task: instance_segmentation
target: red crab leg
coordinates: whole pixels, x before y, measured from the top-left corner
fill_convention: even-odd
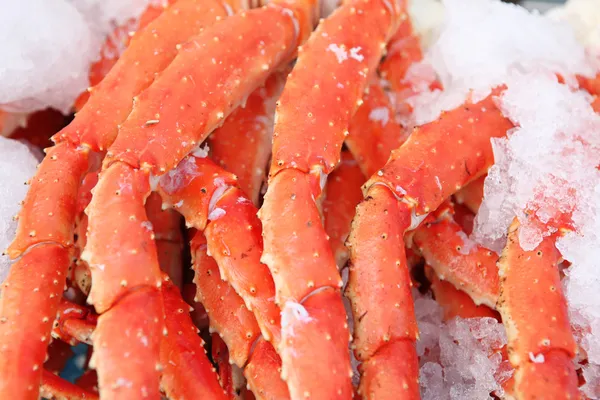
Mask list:
[[[92,400],[99,399],[99,396],[67,381],[50,372],[44,370],[42,374],[42,384],[40,390],[40,396],[49,400]]]
[[[228,13],[223,1],[215,0],[179,0],[146,26],[135,34],[130,44],[104,78],[98,85],[90,89],[90,96],[85,105],[77,114],[72,123],[55,135],[54,140],[58,142],[67,140],[73,143],[85,145],[94,150],[103,150],[109,147],[116,137],[118,125],[126,119],[132,107],[132,98],[153,82],[156,74],[165,69],[173,60],[177,54],[179,45],[208,26],[226,17]]]
[[[363,102],[350,121],[349,134],[344,141],[359,164],[365,176],[371,176],[386,163],[392,150],[398,148],[406,139],[405,133],[395,119],[395,111],[389,100],[388,96],[381,87],[379,82],[371,82],[362,98]]]
[[[345,311],[339,291],[342,283],[323,228],[315,199],[320,197],[319,183],[339,162],[341,146],[352,115],[358,106],[369,76],[378,63],[386,41],[394,30],[398,10],[385,1],[350,1],[345,3],[320,24],[301,51],[294,69],[289,76],[277,109],[269,187],[260,216],[263,223],[265,246],[263,260],[272,272],[277,290],[277,301],[283,311],[284,317],[280,350],[283,362],[282,376],[287,380],[292,398],[350,398],[352,394],[350,362],[347,347],[348,334]]]
[[[257,206],[261,188],[265,178],[267,164],[270,157],[270,146],[272,135],[274,113],[276,100],[280,94],[285,80],[283,74],[275,73],[268,78],[264,86],[254,91],[248,98],[244,107],[236,109],[225,121],[222,127],[214,131],[209,139],[211,158],[218,164],[228,171],[236,175],[239,181],[239,186]]]
[[[113,30],[112,34],[107,37],[100,52],[100,59],[91,65],[89,74],[90,86],[97,86],[117,62],[119,58],[119,47],[124,47],[128,46],[135,31],[139,31],[159,16],[170,5],[176,0],[168,0],[168,4],[148,5],[148,8],[143,12],[138,21],[134,19],[130,19],[120,26],[118,26]],[[80,111],[90,97],[90,92],[86,91],[79,96],[74,105],[76,112]]]
[[[405,232],[418,224],[420,216],[433,210],[458,189],[484,173],[493,161],[490,138],[504,135],[512,126],[496,108],[491,96],[476,104],[468,104],[443,114],[439,120],[415,129],[407,141],[391,155],[390,161],[367,182],[365,189],[366,200],[358,207],[349,241],[351,256],[350,276],[348,294],[352,302],[355,325],[355,352],[359,360],[366,360],[360,392],[366,397],[383,398],[393,392],[392,386],[383,386],[394,381],[406,383],[403,398],[418,398],[418,390],[414,342],[417,338],[417,327],[414,315],[409,276],[402,238]],[[406,366],[408,370],[387,370],[385,363],[379,359],[384,354],[392,359],[389,346],[401,347],[413,364]],[[382,309],[379,304],[394,304],[394,307]],[[389,375],[395,372],[399,374],[395,379]],[[384,379],[379,374],[387,374]]]
[[[2,285],[0,296],[0,377],[0,398],[37,399],[47,347],[50,341],[50,333],[63,288],[70,257],[68,250],[56,244],[40,244],[27,252],[11,267],[8,277]],[[35,275],[39,279],[32,279]]]
[[[431,284],[431,288],[436,300],[440,305],[444,312],[444,320],[449,320],[457,316],[464,318],[472,318],[487,317],[494,318],[499,320],[500,318],[497,312],[490,308],[484,305],[479,305],[475,304],[469,295],[462,291],[457,289],[450,283],[440,279],[435,272],[429,265],[425,265],[425,273]]]
[[[281,361],[272,345],[260,338],[260,331],[253,315],[246,307],[240,296],[230,287],[228,283],[220,279],[218,268],[214,260],[206,252],[207,247],[205,238],[199,231],[193,235],[191,243],[193,264],[198,301],[203,303],[210,319],[211,328],[217,331],[229,350],[230,361],[243,369],[250,388],[258,399],[289,399],[289,391],[280,376]]]
[[[365,177],[359,168],[358,164],[348,152],[342,152],[342,161],[333,172],[329,175],[325,189],[325,198],[323,201],[324,228],[329,238],[329,242],[337,264],[340,268],[344,266],[349,256],[347,248],[345,246],[345,242],[350,230],[351,221],[354,216],[355,209],[362,199],[362,195],[360,188],[365,181]]]
[[[197,289],[196,300],[203,304],[209,317],[211,331],[217,331],[229,349],[229,360],[240,367],[244,366],[249,357],[252,344],[260,335],[260,330],[253,315],[246,307],[239,295],[231,288],[227,282],[221,280],[218,267],[214,259],[206,254],[206,240],[201,232],[196,232],[193,236],[190,244],[192,253],[192,266],[195,272],[194,279]]]
[[[552,236],[544,239],[537,248],[531,251],[524,251],[519,244],[519,222],[515,219],[509,228],[507,244],[498,263],[500,277],[501,289],[498,308],[501,314],[507,333],[509,348],[509,358],[515,370],[515,390],[517,398],[530,399],[546,393],[553,398],[578,398],[578,384],[573,359],[576,355],[577,347],[571,331],[566,300],[563,294],[558,268],[561,257],[555,246],[556,237]]]
[[[165,320],[168,333],[166,338],[161,341],[161,360],[164,370],[161,382],[161,386],[169,398],[195,398],[201,394],[204,399],[226,399],[227,397],[219,383],[213,367],[205,354],[204,344],[191,320],[188,310],[189,306],[182,300],[178,288],[166,278],[161,289],[165,310],[166,319]]]
[[[77,201],[77,213],[75,231],[76,239],[75,244],[76,260],[74,268],[71,278],[82,292],[87,295],[91,287],[91,276],[89,267],[85,261],[80,258],[82,252],[83,252],[87,242],[88,217],[85,213],[85,209],[90,203],[92,196],[91,192],[97,183],[98,179],[98,172],[94,171],[87,174],[84,179],[79,190]]]
[[[183,271],[182,264],[183,236],[181,230],[181,215],[172,209],[162,210],[162,198],[156,193],[152,193],[148,198],[146,204],[146,212],[154,231],[154,237],[156,244],[159,262],[161,270],[165,272],[176,286],[182,287]]]
[[[497,254],[470,241],[459,225],[453,220],[450,212],[446,212],[438,218],[431,219],[415,230],[412,236],[412,242],[426,261],[441,279],[450,283],[458,289],[467,293],[476,304],[495,308],[500,291],[499,286],[498,269],[496,265],[498,258]]]
[[[100,394],[116,398],[159,397],[158,386],[159,379],[158,360],[160,341],[163,334],[163,304],[157,288],[161,283],[160,271],[151,225],[147,219],[143,204],[150,192],[148,175],[140,171],[134,171],[122,164],[116,164],[102,174],[94,190],[94,196],[87,210],[89,221],[87,246],[81,257],[89,264],[92,275],[92,285],[88,300],[100,315],[94,337],[94,360],[98,371]],[[138,309],[145,309],[141,314]]]
[[[158,190],[166,204],[173,205],[184,215],[188,226],[204,231],[208,241],[208,249],[218,264],[221,275],[235,290],[242,298],[248,309],[254,312],[264,337],[275,344],[279,343],[279,310],[274,301],[275,291],[273,280],[267,267],[260,262],[263,247],[260,221],[256,215],[257,209],[237,186],[236,177],[225,171],[209,159],[190,155],[183,160],[175,170],[161,178]]]

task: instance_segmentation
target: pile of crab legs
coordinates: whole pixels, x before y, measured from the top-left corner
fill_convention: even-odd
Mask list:
[[[86,385],[71,385],[43,368],[51,338],[94,345],[90,364],[96,371],[100,398],[161,398],[231,397],[235,379],[228,362],[238,366],[255,398],[351,398],[355,392],[366,399],[418,398],[417,326],[413,306],[410,267],[423,257],[435,296],[446,311],[446,315],[500,317],[507,329],[508,347],[501,350],[516,372],[504,389],[517,398],[532,398],[541,391],[569,399],[579,396],[574,362],[577,349],[571,332],[557,265],[562,261],[551,236],[530,253],[520,249],[517,222],[512,225],[501,257],[481,246],[464,253],[463,233],[482,199],[483,176],[494,161],[489,138],[503,136],[513,126],[496,107],[492,97],[503,91],[501,84],[488,98],[444,113],[435,121],[415,128],[409,134],[391,118],[385,125],[368,117],[375,108],[396,112],[376,75],[387,81],[398,108],[409,109],[402,101],[413,89],[402,80],[411,64],[421,59],[420,47],[403,3],[384,0],[348,0],[316,26],[320,6],[315,0],[273,1],[257,9],[235,0],[178,0],[143,22],[126,49],[84,99],[73,121],[53,137],[54,147],[48,148],[19,214],[17,235],[6,254],[16,260],[3,286],[0,301],[0,393],[2,398],[97,398]],[[214,332],[213,356],[219,368],[218,375],[206,355],[195,322],[203,318],[181,298],[183,237],[179,229],[180,213],[189,229],[196,302],[202,303]],[[68,278],[78,286],[95,312],[61,296]],[[354,332],[351,337],[341,291],[344,285],[339,269],[349,257],[346,293],[351,302]],[[360,385],[354,389],[348,341],[360,365]],[[268,186],[260,212],[257,208],[263,174],[270,156]],[[599,95],[600,79],[579,78],[582,88]],[[556,223],[558,235],[572,228],[569,214]],[[211,133],[211,160],[200,146]],[[268,151],[270,124],[273,130],[272,151]],[[532,281],[541,289],[531,295]],[[369,176],[361,194],[357,187]],[[286,77],[291,60],[296,64]],[[541,353],[545,362],[534,362]]]

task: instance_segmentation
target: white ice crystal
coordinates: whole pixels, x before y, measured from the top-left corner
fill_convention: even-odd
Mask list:
[[[471,92],[474,100],[481,99],[490,93],[490,89],[503,83],[510,71],[517,69],[523,71],[531,71],[543,69],[559,73],[570,82],[574,82],[574,74],[591,75],[593,71],[584,49],[578,42],[570,26],[530,12],[519,6],[503,3],[498,0],[444,0],[445,17],[439,36],[426,53],[423,63],[432,65],[445,91],[425,92],[409,100],[415,108],[414,117],[417,125],[436,119],[441,111],[455,108],[464,102]]]
[[[442,311],[439,305],[432,299],[414,292],[415,310],[419,325],[420,339],[416,344],[420,362],[420,382],[422,399],[427,400],[490,399],[493,392],[499,396],[503,393],[501,385],[513,374],[507,360],[503,360],[498,350],[506,344],[505,328],[493,318],[477,318],[463,319],[458,317],[446,322],[442,322]]]
[[[89,86],[88,74],[91,63],[98,59],[103,42],[116,26],[141,13],[150,0],[123,1],[119,0],[21,0],[4,3],[0,17],[0,99],[0,108],[13,112],[28,112],[49,107],[53,107],[64,112],[68,112],[77,96]]]
[[[36,172],[36,167],[39,161],[38,155],[31,150],[27,145],[15,140],[0,137],[0,170],[1,193],[0,210],[0,246],[3,250],[7,248],[14,238],[16,230],[17,222],[12,219],[18,212],[20,208],[19,204],[24,198],[28,188],[25,184]],[[0,258],[0,282],[6,278],[10,264],[10,259],[6,256],[2,255]]]

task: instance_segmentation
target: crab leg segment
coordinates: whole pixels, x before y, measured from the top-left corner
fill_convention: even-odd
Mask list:
[[[387,53],[385,58],[379,66],[379,71],[382,78],[389,82],[392,90],[405,98],[412,93],[410,85],[405,82],[405,78],[406,74],[413,63],[421,61],[423,57],[419,37],[414,33],[411,20],[408,14],[407,6],[408,0],[401,0],[401,12],[399,16],[400,24],[394,35],[391,39],[387,47]]]
[[[410,213],[406,204],[398,201],[393,194],[383,187],[374,186],[371,196],[358,206],[348,243],[351,256],[349,280],[347,295],[351,299],[355,326],[353,347],[357,359],[363,362],[363,374],[359,391],[363,398],[371,399],[388,398],[393,393],[401,398],[411,399],[419,396],[417,355],[413,344],[418,338],[418,329],[415,317],[411,292],[412,286],[406,260],[403,235],[410,225]],[[392,368],[384,362],[405,358],[398,368]],[[396,389],[399,384],[402,389],[399,394]],[[390,304],[382,308],[380,304]]]
[[[339,162],[341,146],[346,135],[351,116],[359,105],[368,77],[378,63],[386,41],[395,28],[395,19],[399,13],[394,3],[383,1],[348,1],[321,23],[299,53],[298,61],[286,84],[277,109],[269,187],[260,215],[264,228],[265,249],[263,260],[269,267],[273,275],[277,291],[277,301],[283,311],[281,356],[283,363],[283,377],[287,380],[292,398],[349,398],[352,394],[350,365],[346,342],[348,336],[345,312],[338,290],[342,283],[322,225],[316,201],[322,192],[319,183]],[[332,377],[325,382],[323,376]]]
[[[217,331],[229,349],[230,361],[242,368],[248,360],[253,342],[260,336],[260,330],[252,313],[248,310],[240,296],[231,288],[227,282],[221,280],[218,267],[213,258],[207,255],[206,241],[201,232],[196,232],[190,243],[192,254],[192,266],[195,272],[194,279],[197,289],[195,301],[202,302],[209,317],[211,331]]]
[[[264,337],[275,344],[279,343],[279,309],[274,301],[275,291],[273,280],[267,267],[260,262],[263,247],[260,220],[256,217],[257,209],[237,186],[236,178],[215,164],[210,159],[190,155],[183,160],[175,170],[161,178],[158,190],[167,204],[174,205],[184,216],[188,225],[204,232],[208,241],[208,249],[218,264],[221,275],[243,299],[246,305],[255,315]]]
[[[344,266],[349,256],[345,243],[347,237],[349,233],[352,219],[355,213],[355,209],[362,199],[362,195],[360,188],[365,181],[365,177],[361,171],[357,163],[348,152],[342,152],[342,161],[334,171],[329,175],[325,189],[326,194],[323,203],[324,228],[329,238],[329,242],[337,264],[339,268]]]
[[[65,282],[65,277],[70,260],[69,250],[55,244],[41,244],[30,249],[11,267],[8,277],[2,285],[2,291],[0,295],[0,336],[1,340],[0,357],[0,398],[29,399],[37,399],[47,347],[51,339],[50,334]],[[40,279],[31,279],[37,275]]]
[[[496,264],[498,257],[495,253],[484,248],[471,241],[447,211],[437,220],[428,221],[415,230],[412,239],[414,245],[432,268],[441,279],[450,283],[459,289],[467,293],[478,305],[482,304],[495,309],[499,293],[499,287],[498,268]]]
[[[545,239],[533,251],[526,251],[521,248],[519,241],[519,222],[515,219],[509,229],[507,244],[498,263],[501,288],[499,303],[499,310],[506,328],[509,347],[509,359],[516,370],[515,377],[515,391],[518,398],[527,399],[533,398],[542,393],[547,393],[553,398],[578,398],[577,377],[572,359],[576,356],[577,347],[571,332],[566,301],[562,291],[558,267],[561,257],[555,246],[556,238],[552,236]]]
[[[148,175],[141,171],[137,171],[122,163],[116,163],[101,174],[91,202],[87,209],[89,220],[87,245],[81,257],[89,264],[92,277],[92,285],[88,300],[100,315],[93,340],[95,349],[94,358],[98,372],[100,393],[114,398],[159,397],[158,387],[159,377],[158,367],[159,347],[164,328],[162,302],[158,289],[161,283],[160,272],[152,228],[146,216],[144,202],[150,192]],[[141,314],[138,309],[145,309]]]
[[[197,286],[197,300],[203,303],[210,319],[211,330],[217,331],[229,350],[230,362],[244,369],[244,374],[247,378],[249,387],[258,399],[289,399],[288,389],[280,377],[281,361],[272,345],[260,338],[260,332],[257,322],[253,315],[246,307],[240,296],[231,288],[227,282],[221,280],[218,268],[213,258],[206,254],[207,249],[206,240],[200,232],[196,232],[191,241],[192,257],[195,274],[194,280]]]
[[[44,370],[42,374],[42,384],[40,390],[40,394],[44,399],[53,400],[95,400],[99,398],[97,394],[90,392],[59,377],[48,371]]]
[[[168,333],[161,343],[161,359],[164,369],[161,381],[161,386],[169,398],[180,399],[192,399],[201,394],[204,399],[226,399],[225,393],[219,384],[213,367],[205,354],[203,342],[191,320],[188,310],[189,306],[182,300],[178,288],[165,278],[161,291],[163,299],[166,317],[165,321]]]
[[[267,164],[270,156],[270,149],[276,100],[280,94],[285,80],[283,74],[275,73],[268,78],[264,86],[254,91],[248,98],[244,107],[237,108],[225,121],[222,127],[214,131],[208,140],[211,151],[211,158],[224,169],[235,174],[239,181],[239,186],[242,191],[247,194],[254,204],[258,204],[259,194],[265,177]]]
[[[116,138],[118,130],[117,126],[126,119],[132,107],[132,99],[153,82],[156,74],[164,70],[173,60],[177,54],[179,45],[205,28],[226,17],[228,13],[226,4],[219,0],[179,0],[146,26],[135,34],[130,44],[104,79],[95,87],[91,89],[90,97],[83,108],[78,112],[74,121],[56,135],[53,139],[58,142],[65,141],[84,145],[96,151],[107,149]]]
[[[474,318],[487,317],[499,319],[499,315],[492,309],[484,305],[476,305],[468,294],[458,289],[450,283],[440,279],[435,272],[429,265],[425,265],[425,272],[427,277],[431,284],[431,288],[436,300],[442,308],[444,313],[444,320],[447,321],[457,316],[464,318]]]

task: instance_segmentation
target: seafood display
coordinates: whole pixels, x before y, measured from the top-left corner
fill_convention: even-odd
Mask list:
[[[546,15],[495,0],[351,0],[322,2],[315,0],[172,0],[136,7],[137,16],[117,22],[88,69],[90,88],[57,94],[51,84],[38,95],[28,87],[15,97],[0,97],[0,132],[0,149],[9,155],[2,169],[22,168],[21,174],[1,173],[10,199],[22,199],[14,224],[6,220],[5,279],[0,286],[0,399],[351,399],[553,399],[600,398],[600,80],[600,40],[591,29],[596,0],[576,0]],[[27,188],[11,189],[16,176],[28,175]],[[77,359],[77,377],[68,379],[63,372]],[[68,119],[46,106],[75,113]],[[83,78],[73,72],[75,86]]]

